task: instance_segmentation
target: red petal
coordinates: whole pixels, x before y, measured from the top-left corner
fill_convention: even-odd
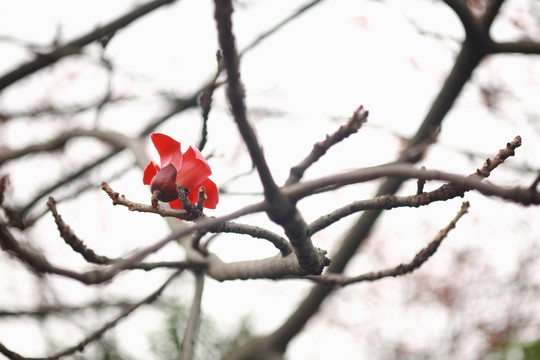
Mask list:
[[[169,202],[170,207],[173,209],[183,209],[183,208],[179,199],[176,199],[176,200]]]
[[[156,163],[152,161],[147,166],[144,171],[143,176],[143,184],[146,185],[150,185],[152,180],[157,173],[160,169],[160,168]]]
[[[179,171],[176,178],[176,183],[185,187],[191,192],[196,192],[200,186],[201,183],[206,180],[211,173],[210,167],[204,157],[200,152],[200,151],[190,146],[183,156],[182,162],[182,166]]]
[[[192,204],[196,204],[198,197],[198,191],[200,187],[205,187],[205,191],[206,199],[204,203],[204,207],[212,209],[215,209],[217,204],[219,201],[219,196],[217,187],[213,181],[207,178],[196,190],[190,191],[188,198]]]
[[[216,185],[212,180],[208,179],[207,179],[200,185],[205,187],[205,193],[207,197],[207,198],[204,203],[204,207],[211,209],[215,209],[217,204],[219,201],[219,194],[218,189]]]
[[[182,161],[181,144],[175,140],[168,136],[160,133],[154,133],[150,135],[152,141],[160,156],[161,162],[161,167],[164,167],[170,164],[172,164],[176,169],[180,169],[182,165]]]

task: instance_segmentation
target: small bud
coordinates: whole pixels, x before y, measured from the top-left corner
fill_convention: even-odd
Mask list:
[[[153,196],[157,195],[156,198],[161,201],[165,202],[169,202],[177,199],[178,196],[175,183],[177,172],[176,168],[171,164],[161,169],[155,176],[152,180],[150,186],[150,190]]]

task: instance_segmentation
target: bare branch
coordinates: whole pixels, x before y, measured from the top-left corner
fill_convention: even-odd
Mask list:
[[[252,160],[259,174],[260,179],[266,194],[271,200],[278,196],[278,188],[269,169],[260,145],[254,130],[247,119],[245,100],[245,91],[240,79],[239,59],[236,48],[235,37],[232,31],[232,14],[233,8],[231,0],[215,0],[215,16],[218,32],[218,38],[222,53],[224,66],[227,74],[227,96],[231,109],[232,114]]]
[[[246,107],[244,101],[244,89],[240,80],[239,65],[231,19],[233,9],[231,0],[215,0],[215,15],[218,31],[218,38],[222,53],[228,81],[227,95],[233,116],[252,160],[258,172],[269,207],[267,212],[271,220],[282,226],[293,247],[295,253],[301,266],[312,274],[320,274],[329,261],[320,250],[315,249],[309,236],[307,225],[293,203],[281,193],[273,178],[261,148],[254,130],[249,123],[246,114]]]
[[[455,228],[457,222],[468,210],[469,206],[469,202],[464,202],[457,214],[446,227],[439,232],[435,239],[419,252],[415,256],[408,264],[401,264],[392,268],[375,272],[370,272],[357,276],[349,277],[339,274],[335,274],[329,273],[318,276],[309,275],[304,277],[319,283],[343,286],[364,281],[373,281],[388,277],[395,277],[404,275],[412,272],[424,264],[430,257],[434,255],[441,243],[447,236],[450,230]]]
[[[334,145],[340,142],[349,136],[357,132],[362,125],[367,121],[368,111],[364,110],[362,105],[356,110],[354,111],[353,115],[346,124],[341,126],[335,133],[330,136],[327,135],[326,139],[315,144],[310,154],[299,164],[291,168],[289,176],[285,183],[285,186],[297,183],[302,178],[305,171],[313,164],[317,161]]]
[[[529,189],[517,186],[515,187],[503,187],[482,182],[478,176],[463,176],[436,170],[421,170],[409,165],[399,163],[378,166],[350,171],[336,175],[329,176],[309,181],[290,186],[282,190],[284,194],[295,199],[300,199],[329,186],[342,186],[356,183],[369,181],[384,177],[407,179],[420,179],[449,181],[455,186],[459,187],[462,192],[472,190],[476,190],[487,196],[494,196],[525,205],[536,204],[540,204],[540,194],[533,192]]]
[[[80,168],[64,177],[51,185],[44,188],[37,194],[22,208],[21,212],[21,216],[24,217],[32,207],[34,207],[39,200],[46,196],[51,194],[52,192],[73,181],[81,179],[86,173],[110,159],[116,154],[114,153],[108,153],[102,156],[88,164],[84,165]]]
[[[54,218],[61,236],[70,247],[76,252],[82,255],[85,260],[91,263],[100,264],[108,264],[113,260],[105,256],[101,256],[96,254],[93,250],[88,248],[81,239],[78,238],[70,227],[64,222],[62,218],[58,213],[55,200],[50,196],[47,204]]]
[[[487,29],[491,26],[501,7],[505,1],[506,0],[492,0],[487,2],[487,4],[485,12],[482,17],[482,21],[485,28]]]
[[[201,110],[202,120],[201,137],[198,143],[197,148],[202,151],[207,141],[208,132],[207,131],[207,125],[209,116],[211,109],[213,93],[217,89],[220,84],[216,83],[219,77],[223,70],[223,66],[221,52],[217,50],[216,57],[217,67],[216,72],[214,76],[202,92],[199,98],[199,102]]]
[[[122,205],[127,207],[130,211],[151,213],[158,214],[164,217],[172,217],[182,219],[186,216],[186,211],[167,208],[157,207],[150,205],[141,204],[132,202],[126,199],[124,195],[120,195],[119,193],[114,191],[106,182],[102,182],[101,185],[102,190],[106,192],[111,199],[114,205]]]
[[[460,20],[465,30],[466,36],[469,38],[477,36],[480,33],[485,31],[482,29],[480,21],[474,17],[467,5],[465,1],[457,0],[443,0],[456,14]]]
[[[408,196],[384,195],[367,200],[356,201],[349,204],[321,217],[310,224],[310,230],[313,234],[329,226],[344,217],[360,211],[378,209],[389,209],[406,206],[411,207],[417,207],[427,205],[436,201],[444,201],[463,195],[466,190],[449,183],[429,192],[419,192],[418,190],[416,195]],[[503,163],[509,156],[513,156],[515,149],[521,145],[521,137],[517,136],[503,149],[499,150],[498,154],[492,159],[487,158],[482,167],[472,174],[467,177],[481,180],[488,177],[493,170],[499,165]],[[426,178],[419,178],[418,182],[425,182]],[[419,171],[426,171],[425,167],[422,166]]]
[[[292,254],[284,257],[280,254],[264,259],[253,260],[225,263],[213,254],[208,255],[208,262],[207,275],[218,281],[245,279],[275,279],[282,278],[289,275],[292,276],[296,275],[301,276],[308,274],[300,265],[296,256]]]
[[[123,134],[110,131],[104,131],[93,129],[74,128],[66,131],[51,139],[43,143],[31,145],[21,149],[13,150],[8,149],[0,154],[0,166],[5,162],[19,158],[23,156],[35,153],[52,151],[61,149],[65,146],[66,142],[74,138],[81,137],[92,137],[103,141],[109,144],[114,148],[124,148],[132,146],[132,140]]]
[[[200,272],[195,272],[195,291],[189,316],[184,333],[184,337],[182,343],[182,360],[192,360],[194,357],[196,336],[200,321],[201,307],[202,296],[204,287],[204,273]]]
[[[221,224],[214,227],[209,228],[208,231],[214,233],[230,233],[243,234],[251,236],[251,237],[265,239],[269,241],[280,251],[282,256],[286,256],[290,254],[292,250],[290,243],[284,238],[266,229],[256,226],[244,224],[240,224],[233,222],[225,222]]]
[[[271,28],[258,36],[238,54],[241,57],[246,53],[254,48],[267,38],[274,34],[283,27],[316,5],[320,4],[324,0],[314,0],[305,4],[296,10],[290,15],[282,20]]]
[[[207,228],[204,230],[214,233],[233,233],[249,235],[253,237],[269,240],[284,256],[288,255],[292,250],[288,241],[280,236],[268,230],[255,226],[224,221],[224,222]],[[157,214],[163,217],[171,217],[190,220],[192,217],[187,214],[186,210],[178,210],[152,206],[133,202],[116,192],[104,181],[101,188],[111,197],[114,205],[121,205],[125,206],[131,211],[145,212]],[[203,214],[202,218],[208,218]]]
[[[15,317],[32,317],[41,318],[56,314],[60,314],[79,313],[86,310],[92,309],[98,311],[102,309],[115,308],[123,308],[134,305],[133,301],[126,300],[108,301],[106,302],[102,300],[98,300],[80,305],[59,304],[57,305],[40,305],[36,308],[31,310],[0,310],[0,318]]]
[[[91,32],[69,42],[63,46],[59,47],[48,53],[40,55],[35,59],[6,74],[0,78],[0,91],[19,80],[37,71],[54,63],[64,57],[78,53],[81,48],[114,32],[128,25],[135,20],[164,5],[174,2],[175,0],[156,0],[139,7],[104,26],[99,27]]]
[[[112,320],[104,324],[98,329],[90,334],[76,345],[67,348],[48,357],[32,358],[28,358],[20,355],[10,350],[0,342],[0,352],[12,360],[55,360],[74,353],[78,351],[83,351],[87,345],[99,339],[104,333],[113,328],[123,319],[128,316],[141,306],[145,304],[149,304],[155,301],[175,278],[183,272],[181,270],[174,273],[156,290],[148,296],[139,302],[127,307],[118,315]]]
[[[529,54],[540,54],[540,43],[531,41],[517,41],[513,42],[493,42],[489,47],[489,53],[492,54],[510,53]]]

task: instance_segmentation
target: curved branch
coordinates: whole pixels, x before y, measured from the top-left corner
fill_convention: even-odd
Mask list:
[[[409,263],[399,265],[395,267],[379,271],[366,273],[358,276],[349,277],[341,274],[336,274],[330,273],[317,276],[308,275],[304,277],[312,280],[318,283],[332,285],[338,285],[343,286],[355,283],[367,281],[373,281],[388,277],[395,277],[404,275],[412,272],[422,266],[430,257],[434,255],[442,241],[446,238],[450,230],[454,229],[457,222],[463,215],[467,213],[469,206],[469,202],[463,202],[459,211],[446,227],[439,232],[435,238],[427,246],[417,253]]]
[[[467,39],[473,37],[477,34],[484,31],[481,26],[481,23],[475,18],[466,4],[466,2],[461,0],[443,0],[454,12],[458,17],[462,24],[464,28]]]
[[[282,237],[266,229],[260,227],[226,221],[217,225],[209,227],[204,230],[214,233],[233,233],[249,235],[256,238],[265,239],[269,241],[285,256],[289,254],[292,250],[288,241]],[[125,206],[131,211],[133,211],[158,214],[163,217],[169,217],[181,219],[186,219],[187,215],[187,211],[158,207],[154,207],[150,205],[132,202],[113,190],[106,182],[102,182],[102,188],[109,196],[112,200],[114,205],[121,205]],[[201,219],[206,217],[203,215]]]
[[[531,191],[529,187],[503,187],[483,182],[478,178],[459,175],[442,171],[434,170],[427,170],[419,169],[407,164],[390,164],[369,168],[359,169],[336,175],[329,176],[291,186],[283,190],[284,194],[288,195],[295,199],[299,199],[310,195],[319,190],[332,185],[341,186],[374,180],[384,177],[401,179],[400,181],[407,179],[418,179],[447,181],[460,188],[461,192],[472,190],[476,190],[485,195],[497,197],[524,205],[536,204],[540,204],[540,194],[535,192]]]
[[[0,342],[0,352],[12,360],[56,360],[68,355],[72,354],[78,351],[82,351],[86,346],[100,338],[104,333],[113,328],[123,319],[127,317],[142,305],[154,302],[175,278],[183,272],[181,270],[174,273],[156,290],[148,296],[137,303],[126,307],[126,308],[112,320],[104,324],[98,329],[90,334],[76,345],[67,348],[48,357],[30,358],[25,357],[10,350]]]
[[[19,149],[13,150],[7,149],[0,154],[0,165],[8,161],[14,160],[30,154],[42,152],[49,152],[63,148],[68,141],[74,138],[81,137],[92,137],[104,141],[116,149],[121,149],[133,146],[132,145],[132,140],[128,137],[120,133],[109,131],[105,131],[94,129],[74,128],[63,132],[51,139],[42,143],[32,145]]]
[[[485,53],[470,42],[465,41],[446,80],[416,133],[408,142],[405,150],[399,160],[411,163],[415,163],[421,159],[425,150],[413,156],[406,156],[408,150],[414,148],[430,139],[441,125],[444,119],[473,72],[485,55]],[[320,284],[313,287],[311,291],[286,321],[274,332],[261,340],[272,350],[283,353],[291,339],[299,333],[309,319],[318,311],[321,304],[332,291],[333,287],[328,285]],[[338,251],[333,257],[328,271],[335,273],[341,273],[371,231],[382,210],[365,211],[351,228],[344,239]],[[395,178],[386,180],[378,189],[377,195],[393,194],[397,192],[404,180]]]
[[[40,55],[34,60],[29,62],[6,74],[0,78],[0,91],[19,80],[37,71],[54,63],[64,57],[78,53],[81,48],[114,32],[128,25],[132,22],[158,8],[167,4],[172,3],[177,0],[156,0],[139,7],[113,21],[106,25],[100,27],[48,53]]]

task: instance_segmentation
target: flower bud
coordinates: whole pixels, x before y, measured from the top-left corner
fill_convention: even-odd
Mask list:
[[[175,182],[177,174],[177,170],[171,163],[169,165],[161,169],[154,177],[151,182],[150,187],[151,193],[159,200],[165,202],[169,202],[177,199],[178,197],[177,190]]]

